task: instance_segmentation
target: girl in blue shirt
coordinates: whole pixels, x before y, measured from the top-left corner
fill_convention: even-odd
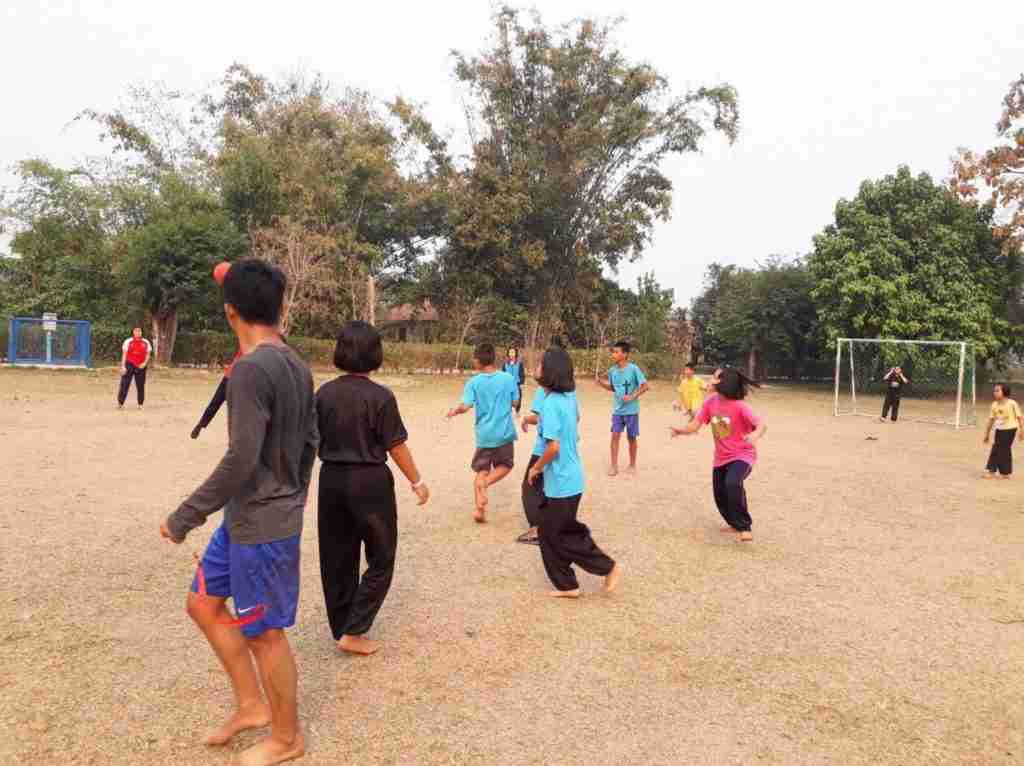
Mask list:
[[[544,452],[529,470],[529,482],[535,483],[543,476],[544,503],[538,533],[543,562],[547,573],[556,590],[549,594],[554,597],[578,598],[581,590],[571,565],[576,564],[589,573],[605,577],[604,590],[609,593],[616,588],[622,568],[603,552],[593,540],[587,526],[576,519],[584,485],[584,475],[577,447],[579,410],[576,398],[572,359],[563,349],[553,348],[544,353],[538,381],[547,393],[541,406],[539,433],[545,444]]]
[[[522,388],[525,383],[525,373],[524,366],[519,357],[519,352],[517,347],[509,347],[507,350],[507,358],[502,367],[502,371],[511,375],[517,384],[519,391],[519,396],[514,404],[514,408],[518,417],[520,412],[522,396]]]

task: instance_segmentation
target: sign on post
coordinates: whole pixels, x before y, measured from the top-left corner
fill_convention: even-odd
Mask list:
[[[43,321],[43,328],[45,332],[50,333],[56,332],[57,328],[57,315],[54,313],[44,313],[42,317]]]

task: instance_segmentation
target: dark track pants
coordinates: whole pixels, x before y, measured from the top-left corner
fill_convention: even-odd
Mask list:
[[[896,423],[900,407],[901,395],[892,389],[887,390],[881,417],[884,418],[888,417],[891,409],[891,420]]]
[[[336,640],[345,635],[362,635],[369,630],[388,593],[394,572],[397,543],[397,513],[393,477],[387,465],[347,466],[324,464],[320,471],[318,506],[319,547],[321,574],[327,613],[333,636]],[[363,545],[368,566],[361,579],[359,575],[360,555]]]
[[[126,371],[121,377],[117,400],[119,405],[123,405],[125,403],[132,381],[135,381],[137,397],[137,401],[140,406],[144,405],[145,395],[145,388],[147,368],[139,368],[130,363],[126,363],[125,367]]]
[[[615,562],[602,551],[593,540],[588,527],[576,519],[582,494],[565,498],[546,498],[538,533],[543,563],[549,578],[557,590],[564,591],[577,589],[579,585],[571,565],[576,564],[590,574],[605,576],[611,572]]]
[[[752,467],[744,461],[737,460],[713,469],[713,488],[716,505],[723,518],[731,527],[741,532],[751,530],[752,522],[748,509],[744,481],[751,473]]]
[[[539,476],[536,483],[532,484],[528,481],[529,471],[540,458],[535,455],[531,455],[526,471],[524,475],[521,488],[523,509],[530,527],[539,527],[543,516],[542,508],[545,501],[543,493],[543,475]]]
[[[1002,475],[1007,476],[1012,474],[1012,447],[1017,434],[1017,429],[1001,430],[997,429],[994,433],[994,440],[986,468],[986,470],[992,473],[998,472]]]

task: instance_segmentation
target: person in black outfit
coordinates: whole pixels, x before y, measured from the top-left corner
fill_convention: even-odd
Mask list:
[[[427,502],[430,495],[406,443],[408,436],[392,391],[371,381],[368,374],[382,366],[383,352],[380,334],[366,322],[352,321],[344,326],[338,338],[334,359],[335,366],[345,374],[324,384],[315,395],[320,436],[319,457],[323,463],[319,478],[318,523],[321,575],[329,623],[340,651],[367,656],[379,650],[379,643],[365,638],[389,591],[394,570],[397,541],[397,512],[393,476],[386,463],[389,454],[410,483],[420,506]],[[368,568],[360,580],[359,573],[361,549],[364,545]]]
[[[502,371],[509,373],[516,382],[519,393],[519,398],[512,404],[518,417],[521,411],[522,389],[525,383],[525,375],[524,364],[520,358],[518,347],[509,347],[507,351],[507,358],[502,367]]]
[[[897,422],[900,405],[902,388],[910,382],[904,375],[901,367],[895,366],[882,378],[887,387],[885,400],[879,422],[884,422],[891,412],[891,419],[893,423]]]

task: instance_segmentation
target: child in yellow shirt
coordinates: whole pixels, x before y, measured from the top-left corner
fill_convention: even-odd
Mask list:
[[[695,417],[696,413],[700,411],[704,400],[704,384],[701,378],[695,375],[694,367],[688,364],[684,369],[680,379],[678,390],[679,396],[679,403],[676,407],[686,413],[691,420]]]
[[[1002,478],[1009,479],[1012,473],[1012,448],[1015,436],[1024,441],[1024,420],[1019,405],[1010,397],[1011,391],[1006,383],[996,383],[993,393],[993,403],[983,442],[988,444],[993,426],[995,430],[995,438],[986,468],[986,478],[993,478],[998,472]]]

